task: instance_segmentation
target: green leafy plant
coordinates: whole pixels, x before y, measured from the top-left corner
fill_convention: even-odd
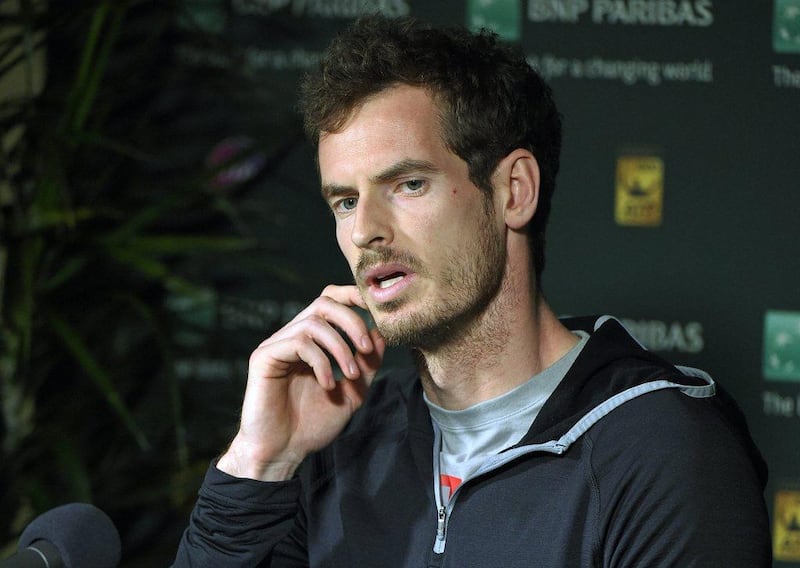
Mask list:
[[[12,548],[16,534],[38,513],[68,501],[95,502],[112,515],[131,547],[158,523],[140,513],[178,509],[182,515],[194,497],[207,457],[193,461],[186,437],[179,385],[173,370],[171,328],[175,316],[163,307],[167,295],[203,296],[202,286],[177,270],[185,258],[242,251],[255,245],[241,234],[231,196],[208,188],[213,171],[189,174],[164,162],[158,151],[165,144],[153,96],[167,79],[162,73],[163,39],[175,17],[176,6],[169,3],[106,1],[63,3],[19,0],[0,4],[0,132],[3,136],[0,157],[0,275],[2,284],[0,310],[0,399],[2,456],[0,460],[0,543]]]

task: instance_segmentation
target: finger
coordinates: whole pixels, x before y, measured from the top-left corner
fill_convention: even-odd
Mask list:
[[[322,291],[321,296],[326,296],[342,304],[352,306],[358,306],[364,309],[367,309],[367,305],[356,285],[328,285]]]
[[[360,371],[352,350],[342,334],[323,318],[319,316],[312,316],[294,326],[295,336],[307,338],[314,342],[323,352],[330,355],[340,368],[346,377],[352,379],[360,376]]]
[[[338,328],[339,331],[345,335],[352,344],[353,348],[362,353],[370,353],[374,348],[369,326],[364,316],[350,307],[345,308],[335,300],[324,297],[320,297],[320,312],[326,320]]]
[[[329,390],[335,386],[335,380],[332,365],[325,350],[309,336],[300,335],[259,347],[254,351],[250,361],[250,374],[268,379],[285,379],[296,373],[298,364],[303,364],[309,367],[318,383],[324,388]],[[349,375],[353,375],[351,364],[345,363],[344,369],[350,369]],[[344,347],[348,357],[352,359],[349,349]],[[335,332],[339,341],[343,343],[340,337]]]
[[[344,332],[357,350],[363,353],[369,353],[374,349],[369,332],[369,326],[366,320],[369,316],[366,306],[360,294],[355,286],[327,286],[319,300],[321,313]],[[354,303],[365,310],[365,314],[360,314],[351,308]],[[346,311],[342,312],[339,306],[347,306]],[[325,300],[330,299],[330,303]]]
[[[337,364],[346,378],[351,379],[359,378],[361,373],[350,344],[346,340],[346,336],[319,315],[310,315],[303,320],[287,326],[260,344],[254,352],[253,356],[265,361],[265,376],[286,377],[292,372],[290,366],[302,362],[312,366],[310,361],[303,360],[299,352],[299,346],[296,351],[286,350],[286,345],[299,345],[298,341],[311,341],[320,348],[329,364],[324,367],[325,372],[330,366],[329,356]],[[328,385],[327,374],[323,377],[317,377],[322,386]]]
[[[311,369],[319,385],[326,390],[331,390],[335,388],[336,382],[333,369],[330,361],[323,350],[316,343],[309,341],[301,341],[298,354],[301,358]]]
[[[367,354],[356,353],[355,359],[360,371],[360,375],[366,379],[368,385],[371,385],[381,366],[385,352],[386,346],[385,341],[378,330],[375,328],[369,331],[374,347],[373,351]]]
[[[269,343],[273,340],[280,340],[294,334],[293,326],[300,324],[310,318],[321,317],[332,325],[340,329],[349,339],[356,350],[365,353],[372,351],[373,347],[367,324],[362,317],[348,305],[343,304],[328,296],[323,295],[318,298],[290,322],[265,342]]]
[[[371,381],[368,381],[364,378],[360,379],[343,381],[337,385],[340,390],[341,388],[341,396],[348,401],[352,412],[355,412],[362,404],[368,392]]]

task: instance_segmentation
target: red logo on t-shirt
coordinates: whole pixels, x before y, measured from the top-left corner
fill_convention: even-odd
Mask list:
[[[441,486],[449,488],[449,492],[448,499],[450,495],[451,496],[462,482],[462,480],[456,477],[445,474],[440,474],[440,480]]]

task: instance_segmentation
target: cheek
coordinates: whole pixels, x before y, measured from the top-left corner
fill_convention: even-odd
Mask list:
[[[349,264],[353,266],[356,261],[353,256],[357,256],[357,248],[352,241],[350,237],[350,230],[343,224],[337,224],[335,233],[338,246],[341,252]]]
[[[446,221],[441,221],[441,216],[436,213],[436,208],[429,205],[425,207],[415,207],[401,212],[394,227],[395,237],[395,246],[412,250],[419,254],[428,249],[435,247],[447,225]]]

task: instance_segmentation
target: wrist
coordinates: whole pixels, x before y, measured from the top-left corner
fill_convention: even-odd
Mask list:
[[[251,479],[261,481],[283,481],[291,479],[302,461],[301,457],[282,455],[267,455],[263,451],[252,449],[249,445],[238,440],[234,439],[227,451],[220,457],[216,465],[218,469],[234,477]]]

